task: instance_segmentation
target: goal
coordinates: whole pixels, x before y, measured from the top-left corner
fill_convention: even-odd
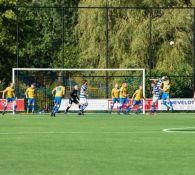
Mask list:
[[[12,68],[12,82],[16,84],[16,93],[20,98],[24,98],[24,92],[26,87],[32,83],[36,83],[38,93],[37,98],[37,109],[41,109],[47,107],[49,111],[49,109],[52,105],[52,99],[51,90],[56,84],[58,80],[62,81],[66,89],[65,99],[63,99],[61,105],[60,110],[64,110],[64,106],[68,103],[68,97],[69,93],[74,85],[79,85],[80,87],[84,79],[88,81],[88,101],[89,105],[87,109],[90,111],[108,111],[111,100],[111,91],[115,83],[119,83],[119,87],[125,81],[128,85],[128,92],[130,99],[136,89],[138,89],[139,85],[143,85],[143,94],[145,97],[145,69],[128,68],[122,69],[73,69],[51,68]],[[145,102],[143,99],[143,114],[145,114]]]

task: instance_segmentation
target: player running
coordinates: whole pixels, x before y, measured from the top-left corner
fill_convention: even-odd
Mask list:
[[[166,78],[163,82],[163,92],[162,96],[163,104],[164,105],[167,107],[167,111],[169,111],[171,109],[172,112],[173,110],[172,102],[170,100],[170,94],[169,96],[170,92],[170,88],[171,88],[170,81],[167,76]]]
[[[117,110],[118,108],[118,104],[120,103],[119,94],[120,91],[118,87],[118,84],[116,83],[114,88],[112,90],[111,94],[112,98],[112,102],[111,106],[110,113],[112,113],[114,105],[117,103]]]
[[[160,98],[160,89],[158,83],[157,85],[157,80],[154,80],[151,84],[151,85],[153,89],[152,93],[153,95],[153,99],[150,111],[150,114],[154,114],[155,110],[155,106],[158,101]]]
[[[138,110],[137,108],[136,113],[137,114],[141,113],[142,109],[142,98],[144,101],[143,91],[143,87],[140,85],[138,90],[136,90],[132,97],[133,101],[133,103],[130,109],[130,110],[134,108],[136,106],[138,106]]]
[[[80,108],[79,106],[80,111],[79,111],[78,115],[84,115],[84,111],[88,105],[87,98],[88,94],[87,96],[86,90],[87,92],[87,87],[88,83],[85,79],[83,82],[83,86],[82,84],[80,91],[80,97],[79,95],[80,99]]]
[[[79,96],[78,85],[75,85],[73,89],[70,94],[69,99],[69,104],[66,109],[64,113],[66,114],[69,110],[71,107],[73,103],[79,106],[80,109],[79,98]]]
[[[6,102],[4,106],[3,112],[2,114],[4,115],[6,111],[7,107],[9,103],[12,103],[12,110],[14,115],[17,107],[16,102],[15,90],[14,86],[16,86],[12,83],[10,83],[10,86],[9,86],[4,90],[2,95],[2,99],[4,99],[6,95]]]
[[[33,115],[34,114],[35,108],[35,94],[36,88],[35,90],[35,85],[33,82],[30,87],[26,89],[25,95],[28,100],[27,110],[27,114],[29,113],[30,107]]]
[[[120,98],[120,103],[119,107],[118,114],[124,110],[122,109],[125,104],[126,108],[126,109],[124,113],[126,114],[129,113],[130,109],[129,105],[129,101],[127,91],[127,83],[122,83],[122,85],[120,89],[120,96],[119,94]]]
[[[52,94],[55,95],[54,101],[54,105],[51,115],[52,117],[56,117],[55,116],[59,109],[61,104],[62,97],[64,96],[65,92],[65,87],[61,85],[63,84],[60,82],[58,82],[58,86],[56,87],[52,90]]]

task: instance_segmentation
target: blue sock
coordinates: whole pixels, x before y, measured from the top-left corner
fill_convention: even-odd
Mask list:
[[[84,111],[87,107],[88,105],[89,104],[85,104],[83,108]]]
[[[141,109],[140,108],[136,110],[136,113],[141,113]]]
[[[83,112],[84,108],[83,110],[83,105],[80,105],[80,111]]]
[[[29,112],[30,108],[29,104],[27,107],[27,112]]]
[[[17,105],[14,105],[14,111],[16,111],[17,107]]]
[[[57,113],[59,109],[59,106],[56,106],[55,113]]]
[[[128,106],[126,106],[126,113],[130,112],[130,107]]]
[[[119,106],[118,111],[118,112],[122,112],[122,106]]]
[[[81,106],[80,111],[83,112],[86,108],[88,105],[89,104],[85,104]]]
[[[170,108],[169,104],[167,104],[169,103],[164,100],[163,101],[163,105],[164,105],[169,108]]]
[[[170,107],[172,111],[173,110],[173,106],[171,101],[167,103],[169,104]]]
[[[114,106],[114,105],[115,104],[111,105],[111,109],[110,110],[112,111]]]
[[[57,113],[59,108],[58,107],[56,104],[53,108],[53,112],[56,113]]]
[[[166,102],[167,101],[163,100],[163,105],[167,106]]]
[[[35,108],[34,104],[32,107],[32,112],[34,112]]]
[[[154,105],[152,105],[150,110],[152,114],[153,113],[155,112],[155,108]]]

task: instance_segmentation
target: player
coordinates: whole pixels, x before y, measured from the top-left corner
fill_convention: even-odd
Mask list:
[[[35,84],[33,82],[30,87],[26,89],[25,95],[28,100],[27,112],[28,114],[31,106],[32,114],[34,114],[35,108],[35,90],[36,92],[35,88]]]
[[[52,117],[56,117],[55,116],[58,111],[61,104],[62,97],[64,96],[65,92],[65,88],[66,87],[62,86],[62,82],[59,81],[57,87],[56,87],[52,90],[52,94],[55,95],[54,101],[54,105],[51,115]]]
[[[173,110],[172,102],[170,100],[170,96],[169,93],[170,95],[170,90],[171,86],[170,81],[167,76],[166,78],[163,82],[163,92],[162,96],[163,104],[164,105],[167,107],[167,111],[169,111],[171,109],[172,112]]]
[[[113,108],[116,102],[117,104],[120,103],[119,94],[120,91],[118,87],[118,84],[116,83],[114,88],[113,88],[111,93],[112,99],[112,103],[110,111],[111,114],[113,109]],[[118,109],[118,106],[117,107]]]
[[[151,81],[155,81],[155,83],[159,90],[159,99],[161,99],[163,91],[162,87],[163,85],[163,81],[165,80],[166,76],[161,77],[163,78],[155,79],[150,79]]]
[[[122,108],[125,104],[126,106],[125,114],[127,114],[130,110],[129,103],[128,105],[129,101],[127,91],[127,83],[123,82],[125,83],[122,83],[122,85],[120,89],[120,96],[119,94],[120,98],[120,103],[118,113],[119,115],[121,111],[122,113]]]
[[[87,98],[88,94],[87,96],[86,90],[87,92],[87,87],[88,83],[85,79],[83,82],[83,85],[81,86],[80,93],[80,107],[79,108],[80,110],[78,114],[80,115],[84,115],[84,111],[88,105]]]
[[[7,105],[10,103],[12,103],[12,106],[13,114],[15,114],[17,106],[16,103],[15,89],[14,86],[16,86],[12,83],[10,83],[10,86],[9,86],[4,90],[2,95],[2,99],[4,99],[6,95],[6,102],[4,106],[3,112],[2,114],[4,115],[7,108]]]
[[[69,100],[69,104],[66,109],[64,113],[66,114],[69,110],[71,107],[73,103],[79,106],[80,109],[79,98],[79,94],[78,96],[79,92],[78,89],[78,85],[75,85],[73,89],[70,94]]]
[[[157,85],[158,81],[156,80],[154,80],[151,84],[151,85],[153,89],[152,93],[153,95],[153,99],[152,104],[150,110],[150,114],[154,114],[155,110],[155,105],[158,101],[160,98],[160,88],[158,84]]]
[[[130,109],[131,110],[132,109],[136,106],[138,106],[138,110],[137,108],[136,113],[137,114],[141,113],[142,109],[142,99],[144,99],[143,94],[143,87],[140,85],[138,90],[136,90],[132,97],[133,101],[133,103]]]

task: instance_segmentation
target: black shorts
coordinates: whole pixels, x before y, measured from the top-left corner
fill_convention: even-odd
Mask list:
[[[69,100],[69,104],[76,103],[74,104],[79,104],[79,103],[78,99],[74,99],[70,98]]]

